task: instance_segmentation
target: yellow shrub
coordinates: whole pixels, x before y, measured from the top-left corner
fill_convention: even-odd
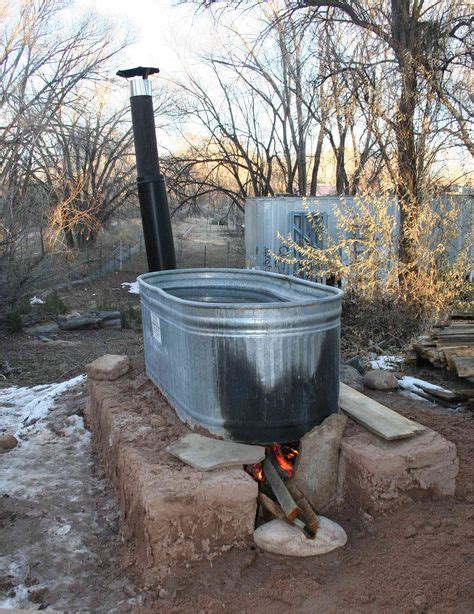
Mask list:
[[[465,299],[467,287],[466,275],[470,269],[470,246],[468,240],[454,258],[449,259],[449,246],[458,237],[460,204],[452,200],[438,200],[435,207],[431,198],[413,208],[405,217],[404,231],[415,255],[415,262],[409,265],[401,263],[398,258],[398,242],[397,221],[393,197],[367,194],[356,199],[354,205],[348,206],[344,198],[340,199],[339,205],[334,211],[339,237],[327,237],[325,249],[319,249],[309,245],[298,245],[291,236],[279,237],[295,256],[285,257],[273,254],[278,261],[298,266],[300,273],[311,279],[329,278],[343,281],[344,287],[352,293],[363,295],[367,300],[384,295],[409,303],[419,315],[438,315],[460,306]],[[308,217],[314,225],[318,211],[310,211],[306,205]]]

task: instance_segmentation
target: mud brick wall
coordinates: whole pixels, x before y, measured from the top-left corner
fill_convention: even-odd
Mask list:
[[[89,384],[89,398],[87,417],[94,441],[107,473],[115,488],[122,512],[122,533],[133,547],[137,564],[149,584],[163,576],[173,566],[204,559],[210,560],[232,547],[248,547],[254,528],[257,500],[257,483],[241,468],[220,469],[208,472],[199,472],[171,456],[166,450],[167,444],[187,431],[155,387],[140,372],[119,370],[115,364],[111,369],[114,379],[109,382],[103,369],[88,368]]]

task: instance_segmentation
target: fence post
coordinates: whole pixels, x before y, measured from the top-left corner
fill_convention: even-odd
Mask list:
[[[205,243],[204,248],[204,263],[203,267],[206,268],[207,264],[207,243]]]
[[[67,287],[69,291],[71,288],[71,266],[68,260],[67,267]]]

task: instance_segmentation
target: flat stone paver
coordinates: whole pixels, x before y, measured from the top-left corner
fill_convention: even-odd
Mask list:
[[[240,466],[246,464],[255,464],[261,462],[265,457],[265,448],[261,446],[249,445],[227,441],[217,440],[194,433],[190,433],[170,444],[167,449],[170,453],[189,465],[201,471],[207,471],[219,468],[236,466]]]
[[[311,539],[306,536],[301,529],[282,520],[275,519],[257,528],[254,533],[254,540],[257,546],[269,552],[280,555],[301,557],[321,555],[344,546],[347,541],[347,535],[342,527],[324,516],[318,516],[318,529],[315,537]]]

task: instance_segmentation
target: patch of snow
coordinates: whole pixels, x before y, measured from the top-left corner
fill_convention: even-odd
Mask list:
[[[28,590],[22,581],[24,577],[23,569],[28,566],[28,562],[27,558],[23,552],[19,552],[19,561],[10,561],[5,557],[0,557],[0,573],[5,577],[11,579],[14,585],[14,595],[0,600],[0,608],[11,609],[18,608],[22,608],[26,605],[31,603],[28,599]]]
[[[439,386],[411,376],[404,376],[398,380],[399,386],[406,391],[413,393],[416,395],[425,393],[427,389],[428,390],[436,390],[440,391],[449,392],[448,390]],[[424,398],[419,396],[418,396],[418,398]]]
[[[398,393],[407,398],[415,399],[418,401],[424,401],[428,403],[433,404],[433,402],[428,399],[408,390],[403,390],[403,389]]]
[[[124,282],[120,285],[124,288],[129,287],[129,291],[127,292],[134,294],[139,294],[139,288],[138,281],[133,281],[135,282]]]
[[[30,299],[30,305],[40,305],[44,304],[44,301],[40,298],[35,295],[35,296]]]
[[[28,590],[24,584],[19,584],[14,586],[15,597],[8,597],[4,600],[0,600],[0,608],[9,609],[21,609],[27,605],[31,605],[31,603],[28,599]]]
[[[21,435],[22,431],[38,421],[45,418],[54,404],[56,397],[85,380],[85,375],[80,375],[67,381],[48,385],[40,385],[33,387],[19,387],[15,386],[6,388],[0,390],[0,429],[15,435]]]
[[[70,524],[65,524],[54,530],[54,534],[58,536],[62,536],[67,534],[71,531],[71,527],[72,528]]]
[[[376,369],[391,370],[396,368],[400,366],[404,362],[404,358],[400,356],[394,355],[382,355],[373,360],[370,361],[371,367],[372,369]]]

